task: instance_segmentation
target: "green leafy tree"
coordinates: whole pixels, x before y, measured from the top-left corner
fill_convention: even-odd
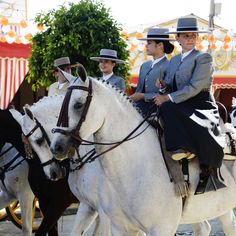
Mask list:
[[[55,79],[51,71],[53,67],[53,62],[55,58],[66,56],[69,56],[72,63],[78,62],[84,65],[87,71],[90,76],[98,77],[101,73],[96,62],[90,60],[90,56],[98,56],[101,48],[107,48],[117,50],[119,58],[123,60],[127,60],[129,55],[125,41],[120,36],[121,27],[113,18],[110,14],[110,9],[106,9],[103,3],[90,0],[83,0],[76,4],[70,3],[68,8],[61,6],[56,10],[52,10],[46,13],[42,13],[37,16],[35,20],[38,24],[43,24],[46,29],[42,32],[36,34],[32,39],[32,54],[29,60],[29,73],[27,78],[33,85],[32,89],[36,90],[40,86],[44,86],[48,87]],[[116,73],[121,76],[122,76],[126,81],[129,75],[129,64],[120,64],[119,66],[115,67]]]

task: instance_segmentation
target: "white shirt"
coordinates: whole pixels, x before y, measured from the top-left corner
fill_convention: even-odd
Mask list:
[[[156,60],[152,59],[151,69],[152,68],[153,68],[155,64],[162,60],[165,56],[165,54],[163,57],[155,59]]]
[[[114,74],[113,72],[107,75],[103,75],[102,79],[106,81]]]
[[[181,61],[183,61],[183,59],[189,55],[194,49],[194,48],[191,50],[181,54]]]

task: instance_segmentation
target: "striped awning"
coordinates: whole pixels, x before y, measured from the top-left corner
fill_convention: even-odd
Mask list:
[[[14,97],[25,77],[28,71],[28,62],[27,58],[29,58],[31,49],[29,43],[28,45],[12,43],[13,44],[4,43],[0,42],[0,109],[6,109]]]
[[[2,109],[6,109],[14,97],[14,96],[19,88],[25,77],[27,73],[28,69],[28,63],[27,59],[21,58],[0,58],[0,108]]]

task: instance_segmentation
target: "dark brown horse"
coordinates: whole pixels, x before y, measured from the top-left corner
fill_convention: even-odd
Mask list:
[[[29,167],[29,173],[28,178],[30,186],[33,192],[39,201],[40,208],[44,216],[44,218],[38,230],[35,235],[40,236],[58,236],[57,223],[58,220],[61,216],[65,209],[73,203],[77,203],[78,201],[72,193],[69,188],[68,181],[67,182],[68,177],[54,182],[47,179],[44,173],[43,168],[39,159],[35,155],[35,158],[31,159],[26,159],[28,163]],[[24,145],[21,138],[21,134],[22,134],[20,125],[16,121],[8,110],[0,110],[0,150],[6,142],[10,143],[19,151],[21,155],[25,157],[25,152]]]

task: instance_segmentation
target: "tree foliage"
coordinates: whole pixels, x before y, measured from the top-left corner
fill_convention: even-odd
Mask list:
[[[42,13],[37,16],[35,20],[38,24],[42,24],[47,28],[43,32],[37,33],[32,39],[32,54],[29,60],[29,68],[28,81],[33,82],[33,89],[36,89],[40,86],[44,86],[48,87],[55,79],[51,72],[54,59],[65,56],[69,56],[72,64],[78,62],[84,65],[89,75],[96,77],[100,76],[100,72],[98,67],[98,63],[90,60],[90,56],[98,56],[101,48],[117,49],[119,59],[127,60],[129,53],[126,48],[126,43],[120,36],[121,27],[113,18],[110,14],[110,10],[105,8],[103,3],[90,0],[81,0],[78,4],[70,3],[68,8],[61,6],[56,10],[52,10],[46,13]],[[127,64],[116,66],[116,73],[127,80],[129,68]]]

